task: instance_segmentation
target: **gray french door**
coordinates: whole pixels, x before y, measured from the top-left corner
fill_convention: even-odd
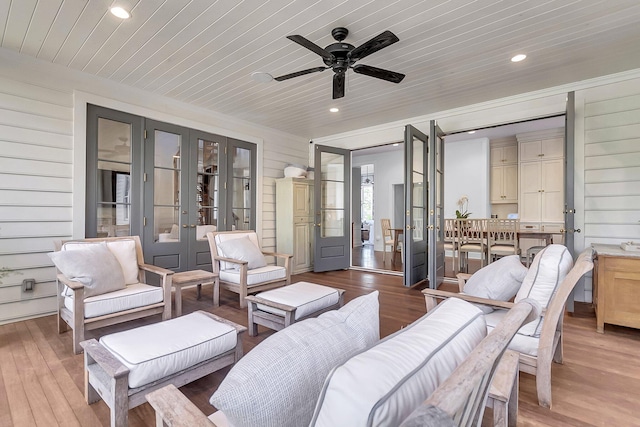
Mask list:
[[[225,138],[171,124],[146,120],[143,224],[144,222],[144,253],[150,263],[177,271],[200,269],[211,270],[210,250],[206,236],[206,232],[226,229],[223,222],[219,221],[219,213],[227,211],[226,198],[221,198],[221,177],[226,177],[226,163],[220,154],[226,143]]]
[[[436,290],[444,279],[445,269],[444,226],[444,134],[433,119],[430,123],[430,128],[429,147],[427,159],[429,182],[428,191],[429,209],[428,213],[429,223],[427,237],[428,235],[428,273],[429,287]]]
[[[429,148],[427,135],[409,124],[405,128],[405,209],[403,253],[404,259],[404,285],[408,287],[418,284],[427,279],[428,268],[427,259],[427,237],[426,229],[428,222],[427,212],[428,194],[428,175],[427,160]]]
[[[255,229],[257,149],[254,144],[100,107],[89,105],[87,117],[87,194],[85,233],[86,237],[137,235],[141,236],[146,262],[177,271],[200,269],[211,270],[211,261],[206,232],[220,230]]]
[[[575,139],[575,93],[570,91],[567,95],[567,99],[565,119],[565,157],[564,190],[565,198],[564,221],[564,228],[563,230],[565,239],[564,243],[572,255],[574,254],[574,233],[581,230],[575,228],[574,184],[573,179],[575,175],[575,163],[574,165],[575,153],[574,141]]]
[[[314,228],[315,232],[314,271],[319,272],[350,268],[350,235],[350,191],[351,187],[350,178],[350,151],[336,148],[317,145],[315,149],[315,158],[314,167],[315,171],[314,188]]]

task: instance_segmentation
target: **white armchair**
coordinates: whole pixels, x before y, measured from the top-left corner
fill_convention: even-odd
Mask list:
[[[240,308],[248,306],[245,298],[248,294],[267,290],[291,284],[291,263],[292,255],[262,251],[255,231],[246,231],[211,232],[207,233],[210,248],[213,267],[213,272],[218,274],[220,287],[239,294]],[[284,260],[284,266],[274,265],[268,265],[264,255]]]
[[[49,255],[60,272],[57,276],[58,288],[58,333],[64,333],[69,326],[73,332],[73,350],[76,355],[81,352],[80,342],[84,340],[85,331],[99,328],[161,313],[163,321],[171,318],[171,287],[173,271],[151,265],[145,264],[140,240],[138,236],[121,237],[94,238],[54,243],[57,250]],[[146,273],[152,273],[160,277],[159,287],[146,284]]]
[[[569,295],[580,278],[593,268],[593,252],[590,247],[579,255],[574,265],[568,250],[563,245],[549,245],[537,255],[527,273],[515,298],[516,303],[526,298],[531,298],[537,301],[543,309],[542,314],[534,321],[526,324],[520,328],[509,345],[509,349],[520,352],[519,370],[535,376],[539,405],[551,408],[551,362],[563,363],[563,317],[565,304]],[[508,309],[514,306],[513,302],[502,301],[464,294],[428,289],[422,291],[426,298],[427,312],[437,306],[437,300],[455,297],[491,308],[484,312],[488,330],[491,330],[505,318]],[[499,274],[494,276],[493,284],[498,283],[499,276],[506,274]]]

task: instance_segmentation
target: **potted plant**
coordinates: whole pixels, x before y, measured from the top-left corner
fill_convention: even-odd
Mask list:
[[[457,204],[459,208],[455,213],[456,213],[456,218],[461,219],[465,219],[469,217],[471,213],[467,211],[468,205],[468,198],[465,194],[458,200]]]

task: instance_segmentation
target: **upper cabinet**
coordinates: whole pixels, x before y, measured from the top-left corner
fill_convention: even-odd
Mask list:
[[[503,138],[505,139],[492,140],[490,151],[491,171],[490,175],[491,203],[518,203],[518,151],[517,140],[514,138]]]
[[[521,224],[526,223],[541,226],[545,224],[562,226],[564,218],[564,128],[554,129],[517,135],[519,146],[519,211]]]
[[[548,159],[556,159],[564,157],[564,140],[563,135],[559,137],[554,137],[547,139],[541,139],[525,141],[520,141],[520,162],[541,160]]]

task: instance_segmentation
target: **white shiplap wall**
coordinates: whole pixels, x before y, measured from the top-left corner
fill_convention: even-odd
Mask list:
[[[71,93],[0,77],[0,267],[10,268],[13,272],[0,280],[0,322],[48,313],[55,307],[55,271],[46,253],[53,249],[52,240],[70,236],[72,228],[72,139],[73,98]],[[33,292],[22,293],[22,279],[33,278],[38,282]]]
[[[584,248],[594,243],[604,243],[617,244],[629,240],[640,241],[640,83],[638,79],[587,91],[580,97],[584,114],[584,167],[583,230]],[[592,301],[592,285],[590,277],[585,283],[585,301]]]
[[[306,164],[308,157],[308,140],[267,128],[240,121],[153,95],[135,91],[118,84],[12,53],[0,48],[0,267],[8,267],[14,272],[0,281],[0,324],[52,313],[56,309],[55,286],[55,270],[46,253],[53,250],[53,240],[81,237],[77,223],[84,223],[84,195],[77,195],[78,180],[84,180],[83,172],[84,166],[73,159],[83,159],[84,128],[86,101],[148,117],[250,141],[258,144],[258,182],[261,186],[258,194],[260,230],[264,250],[275,250],[275,179],[283,176],[284,166],[288,163]],[[22,292],[22,280],[26,278],[35,278],[37,283],[34,292]]]

